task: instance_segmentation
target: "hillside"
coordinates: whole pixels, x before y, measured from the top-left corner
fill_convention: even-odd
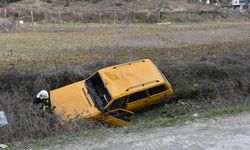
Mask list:
[[[135,23],[141,23],[172,22],[198,22],[222,20],[226,21],[243,20],[249,20],[249,14],[235,11],[227,10],[217,7],[213,5],[208,5],[201,3],[190,3],[186,0],[114,0],[72,0],[69,2],[69,6],[66,7],[66,1],[62,0],[23,0],[11,3],[1,8],[1,10],[6,9],[7,11],[6,17],[11,18],[16,18],[18,15],[20,19],[30,22],[31,20],[31,9],[33,12],[35,22],[72,22],[74,16],[76,22],[99,22],[108,23],[116,21],[122,23],[126,18]],[[0,16],[5,16],[4,11],[0,11]]]
[[[66,4],[66,0],[22,0],[20,1],[14,2],[7,5],[8,8],[12,8],[29,9],[33,8],[48,9],[59,9],[57,8],[64,9],[90,9],[101,10],[119,8],[129,8],[137,10],[144,10],[148,9],[148,10],[160,8],[160,9],[164,9],[170,11],[183,11],[195,8],[196,8],[198,4],[200,8],[203,4],[188,3],[187,0],[69,0],[69,6],[65,8]],[[200,9],[208,8],[208,6],[204,6]]]

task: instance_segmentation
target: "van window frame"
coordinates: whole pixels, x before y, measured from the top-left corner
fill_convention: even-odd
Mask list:
[[[148,88],[141,91],[137,91],[134,93],[132,93],[126,96],[129,97],[127,99],[127,103],[131,103],[136,102],[140,100],[141,100],[155,96],[159,94],[162,94],[163,92],[167,92],[168,88],[166,85],[167,84],[162,83],[155,86],[152,86]],[[137,93],[142,92],[145,91],[147,95],[148,96],[142,99],[140,99],[130,102],[130,97],[131,95]],[[154,88],[159,86],[163,86],[167,89],[166,90],[159,93],[153,94],[152,96],[149,92],[149,89]]]
[[[150,96],[147,90],[148,89],[143,89],[145,90],[134,92],[136,93],[132,93],[128,95],[128,101],[127,99],[128,103],[138,102],[137,101],[145,99],[149,97]],[[130,101],[130,96],[137,93],[141,93],[139,92],[145,92],[146,93],[146,97],[141,99],[135,100],[131,102]]]
[[[95,72],[85,79],[85,88],[86,86],[88,93],[89,91],[86,84],[90,79],[91,78],[96,75],[98,74],[104,86],[104,87],[106,90],[110,98],[110,99],[106,105],[106,106],[104,105],[103,106],[103,99],[101,99],[98,93],[99,92],[97,92],[94,90],[95,93],[100,99],[102,102],[100,103],[101,102],[97,102],[97,101],[94,97],[95,95],[93,96],[91,93],[90,96],[91,98],[97,108],[102,111],[102,110],[106,108],[106,107],[110,102],[112,102],[113,99],[111,94],[110,93],[110,92],[106,86],[105,82],[104,82],[102,77],[100,73],[98,72],[100,71],[97,71]]]
[[[121,109],[125,109],[127,107],[128,99],[129,96],[127,95],[123,96],[122,96],[118,98],[114,99],[112,99],[105,107],[105,111],[107,108],[108,110],[110,106],[116,101],[122,98],[126,97],[125,103],[125,107]]]
[[[167,92],[168,88],[165,84],[159,84],[159,85],[148,88],[147,91],[150,97],[160,94],[164,92]],[[159,86],[164,86],[166,90],[162,91],[158,93],[154,94],[151,95],[149,91],[149,90],[157,87],[161,87]]]

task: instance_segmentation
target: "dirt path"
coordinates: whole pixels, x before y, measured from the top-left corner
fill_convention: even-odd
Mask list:
[[[202,149],[211,150],[250,150],[250,113],[244,113],[237,116],[214,118],[216,119],[205,119],[192,123],[188,123],[184,126],[170,127],[156,129],[152,129],[146,132],[131,133],[118,135],[119,134],[113,134],[95,138],[87,139],[82,139],[78,142],[67,145],[58,145],[49,147],[48,149],[52,149],[69,150],[73,149],[106,150],[104,149],[114,150],[118,149],[123,150],[127,150],[131,149],[136,150],[155,150],[153,149],[168,150],[198,150]]]

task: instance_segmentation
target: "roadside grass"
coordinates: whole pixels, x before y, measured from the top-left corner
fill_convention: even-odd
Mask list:
[[[159,127],[165,127],[177,125],[183,125],[183,124],[188,122],[189,121],[195,121],[198,119],[207,118],[211,118],[228,115],[235,115],[243,112],[247,112],[250,111],[250,105],[248,104],[242,104],[237,106],[233,106],[222,108],[213,108],[205,110],[192,110],[192,108],[187,109],[186,106],[184,106],[180,104],[175,104],[173,105],[168,105],[162,108],[152,110],[147,112],[141,116],[139,115],[135,116],[133,124],[129,127],[127,128],[127,132],[133,131],[133,132],[145,129]],[[194,114],[198,114],[195,117]]]
[[[226,108],[216,109],[212,109],[208,111],[204,112],[200,114],[200,118],[209,118],[221,116],[226,114],[227,115],[234,115],[244,112],[250,111],[250,105],[239,105],[241,106],[237,106]]]
[[[250,111],[250,105],[241,105],[230,107],[223,108],[219,109],[210,109],[203,111],[198,112],[198,116],[196,117],[193,116],[193,113],[187,112],[184,114],[180,114],[171,118],[166,117],[162,116],[162,113],[170,108],[173,110],[173,112],[168,111],[171,115],[175,115],[174,110],[179,109],[184,106],[178,105],[168,105],[158,109],[154,109],[146,112],[142,114],[138,114],[134,116],[133,122],[130,126],[121,128],[113,128],[115,127],[107,128],[106,127],[96,130],[80,131],[76,133],[63,136],[44,138],[46,139],[32,140],[28,139],[20,143],[13,143],[9,145],[9,149],[15,149],[13,148],[22,149],[33,149],[31,148],[41,149],[47,146],[56,144],[60,144],[65,145],[69,143],[73,143],[83,138],[87,138],[105,136],[109,134],[121,134],[133,132],[139,132],[144,131],[155,128],[160,128],[181,125],[195,121],[198,121],[205,118],[211,118],[223,116],[227,116],[236,115],[241,113]],[[183,111],[184,112],[187,110]]]

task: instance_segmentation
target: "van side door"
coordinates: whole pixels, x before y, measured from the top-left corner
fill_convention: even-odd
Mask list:
[[[120,109],[116,109],[111,111],[105,112],[102,116],[102,120],[107,123],[112,125],[120,127],[129,125],[131,124],[130,121],[131,117],[135,114],[132,112],[124,109],[118,108]]]
[[[164,101],[167,100],[168,95],[166,86],[163,84],[161,85],[159,85],[148,89],[148,92],[150,96],[148,103],[149,105],[159,103]]]
[[[120,98],[111,102],[110,102],[105,109],[105,111],[102,115],[102,120],[107,123],[110,124],[117,126],[125,126],[130,124],[130,120],[134,113],[130,111],[126,110],[125,110],[127,103],[127,96]]]
[[[127,109],[132,111],[135,110],[140,109],[146,106],[147,106],[148,99],[148,95],[146,91],[145,90],[143,91],[137,92],[130,95],[129,96],[128,102]]]

